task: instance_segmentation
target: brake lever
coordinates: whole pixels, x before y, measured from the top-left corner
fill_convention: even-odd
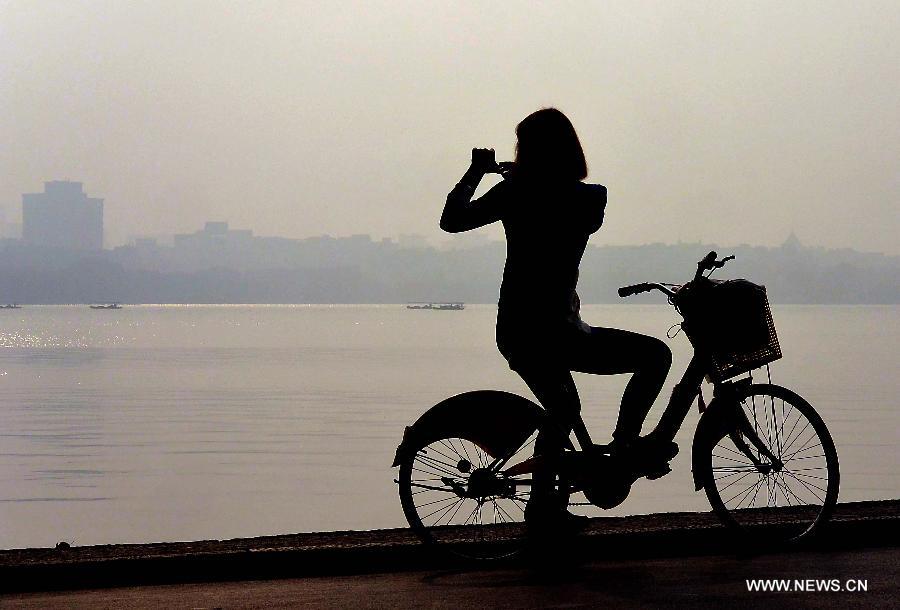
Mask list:
[[[735,255],[730,255],[718,261],[714,261],[712,264],[714,268],[721,268],[729,261],[735,259]]]

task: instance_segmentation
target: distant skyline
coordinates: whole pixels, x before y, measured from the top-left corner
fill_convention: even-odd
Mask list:
[[[300,236],[280,235],[268,235],[257,232],[253,227],[232,227],[227,219],[206,219],[200,227],[190,227],[172,232],[150,233],[136,233],[125,236],[120,242],[111,244],[104,238],[106,249],[112,249],[120,246],[131,245],[137,240],[151,239],[169,241],[180,236],[191,235],[208,230],[210,225],[223,225],[224,229],[261,237],[280,237],[290,239],[304,239],[312,237],[325,237],[342,238],[363,235],[375,240],[384,239],[396,241],[402,245],[430,247],[451,247],[455,244],[462,248],[472,247],[492,242],[502,242],[502,237],[487,231],[474,231],[458,234],[439,233],[436,239],[420,233],[403,233],[391,235],[373,235],[365,232],[336,235],[321,233]],[[796,230],[792,229],[781,241],[766,244],[750,242],[733,243],[698,240],[687,240],[661,241],[626,244],[612,244],[624,246],[638,246],[660,244],[668,245],[689,244],[717,244],[728,247],[751,246],[773,247],[794,241],[804,247],[835,249],[848,249],[897,257],[897,253],[846,246],[826,246],[800,239]],[[69,183],[83,188],[83,183],[66,179],[44,181],[44,188],[49,183],[62,184]],[[15,225],[7,220],[4,225],[3,209],[0,207],[0,227],[18,226],[21,230],[21,222]],[[20,239],[22,235],[7,235],[0,231],[0,239],[5,238]],[[605,245],[597,240],[592,240],[595,245]],[[22,194],[23,198],[29,196],[28,192]]]
[[[178,236],[170,247],[141,242],[135,246],[102,251],[66,251],[13,242],[0,242],[0,294],[8,301],[27,304],[114,301],[129,303],[303,303],[496,302],[505,252],[503,242],[488,242],[464,248],[438,249],[372,239],[365,235],[342,239],[314,238],[299,240],[252,236],[248,230],[235,230],[214,221],[195,233]],[[804,248],[794,238],[778,247],[728,247],[706,244],[587,247],[581,267],[578,288],[582,302],[619,302],[617,287],[650,278],[677,281],[689,278],[696,262],[712,249],[736,256],[721,277],[744,277],[765,285],[775,303],[900,304],[900,258],[847,250]]]
[[[900,39],[900,2],[571,2],[502,4],[394,2],[270,2],[69,0],[60,3],[7,0],[0,5],[0,215],[8,224],[21,222],[21,194],[40,191],[44,181],[70,179],[105,197],[106,246],[122,245],[128,236],[193,232],[211,219],[260,234],[287,237],[422,234],[434,245],[451,240],[436,225],[446,194],[465,169],[472,146],[495,147],[500,160],[512,158],[515,124],[535,108],[554,104],[570,115],[584,143],[591,181],[607,184],[610,198],[605,227],[591,240],[594,245],[691,242],[778,245],[793,231],[804,244],[900,255]],[[503,238],[499,227],[483,231],[491,239]]]

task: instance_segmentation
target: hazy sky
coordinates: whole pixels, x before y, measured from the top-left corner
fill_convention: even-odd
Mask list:
[[[724,2],[386,2],[82,1],[0,0],[0,209],[10,221],[19,219],[21,193],[41,190],[43,180],[68,178],[85,182],[89,194],[106,198],[107,245],[115,245],[130,235],[189,231],[212,218],[261,234],[287,236],[418,233],[443,241],[436,223],[447,192],[464,171],[472,146],[495,147],[501,159],[512,157],[515,124],[529,112],[555,104],[571,116],[587,151],[591,181],[607,184],[610,196],[606,224],[593,241],[599,244],[689,241],[779,244],[793,228],[804,243],[900,253],[900,34],[900,2]]]

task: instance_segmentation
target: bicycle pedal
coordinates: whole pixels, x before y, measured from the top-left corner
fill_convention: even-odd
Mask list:
[[[649,472],[643,476],[649,480],[656,480],[663,477],[672,472],[671,467],[666,463],[665,467]]]

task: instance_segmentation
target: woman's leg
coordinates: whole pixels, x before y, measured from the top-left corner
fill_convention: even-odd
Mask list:
[[[536,442],[536,450],[547,449],[562,451],[566,444],[581,407],[577,389],[569,370],[536,366],[531,368],[521,368],[516,371],[525,382],[549,415],[551,422],[544,427]]]
[[[574,423],[580,410],[580,403],[576,387],[570,372],[566,370],[535,364],[530,366],[517,368],[516,372],[520,375],[549,415],[549,421],[545,422],[535,442],[535,454],[542,457],[540,465],[533,474],[531,497],[538,503],[543,503],[552,497],[557,471],[557,463],[564,450]]]
[[[596,327],[591,327],[590,332],[578,333],[570,343],[569,358],[571,371],[605,375],[632,373],[623,395],[617,423],[613,436],[615,442],[626,445],[637,439],[647,415],[663,385],[672,363],[671,349],[662,341],[653,337],[619,329]]]

